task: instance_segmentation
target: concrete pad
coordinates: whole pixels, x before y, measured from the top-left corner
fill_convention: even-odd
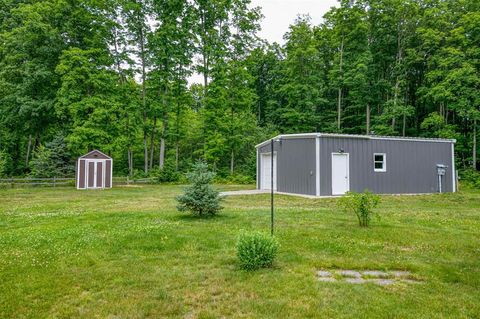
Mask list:
[[[229,196],[248,195],[252,195],[270,193],[270,191],[266,190],[260,190],[256,189],[254,190],[246,190],[230,191],[220,192],[220,196]]]

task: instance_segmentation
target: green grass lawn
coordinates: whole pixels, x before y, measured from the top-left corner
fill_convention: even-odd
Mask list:
[[[174,197],[182,188],[177,186],[146,186],[97,191],[77,191],[71,188],[18,189],[0,190],[0,318],[28,317],[37,318],[141,318],[145,317],[210,318],[227,317],[268,318],[333,318],[480,318],[480,191],[465,191],[455,194],[421,196],[383,197],[379,210],[383,216],[368,229],[359,228],[354,217],[338,210],[335,199],[307,199],[277,195],[276,231],[281,247],[275,267],[255,272],[246,272],[239,269],[235,254],[235,240],[242,229],[269,231],[269,198],[267,194],[226,198],[221,216],[208,219],[194,218],[176,211]],[[318,282],[315,276],[318,269],[350,269],[409,270],[420,283],[398,283],[389,286]],[[222,186],[223,189],[240,189],[246,186]]]

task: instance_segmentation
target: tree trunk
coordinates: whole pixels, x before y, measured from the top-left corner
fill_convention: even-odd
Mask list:
[[[234,165],[235,159],[234,152],[232,149],[231,153],[230,168],[230,172],[232,176],[234,172]]]
[[[402,125],[402,136],[405,137],[406,133],[406,115],[404,112],[403,116]]]
[[[369,135],[370,133],[370,107],[369,103],[367,103],[366,110],[366,135]]]
[[[477,120],[475,117],[473,125],[473,143],[472,158],[473,160],[472,167],[475,171],[476,170],[477,158]]]
[[[178,139],[177,139],[175,147],[175,163],[176,171],[178,171],[179,167],[179,143]]]
[[[133,155],[130,145],[127,152],[128,162],[129,177],[133,175]]]
[[[401,23],[400,21],[397,27],[397,47],[396,68],[397,66],[396,74],[397,72],[394,93],[394,103],[393,112],[394,112],[392,120],[392,130],[395,130],[396,119],[395,118],[395,114],[397,111],[398,100],[400,92],[400,76],[398,73],[398,69],[400,66],[403,60],[403,45],[402,32]]]
[[[159,161],[159,168],[162,169],[164,168],[165,149],[165,139],[162,137],[160,140],[160,144]]]
[[[155,145],[155,134],[157,118],[155,115],[154,118],[153,127],[151,133],[150,152],[150,156],[149,169],[152,169],[153,167],[153,160]]]
[[[143,28],[141,28],[140,33],[140,53],[142,73],[142,96],[143,118],[143,128],[144,158],[144,170],[146,174],[148,171],[148,145],[147,141],[148,137],[147,128],[147,120],[146,97],[146,77],[145,48],[144,35]]]
[[[341,127],[341,123],[342,103],[342,87],[343,77],[342,73],[343,65],[343,59],[344,43],[344,39],[342,35],[342,38],[340,48],[340,52],[339,71],[340,81],[338,90],[337,107],[337,129],[341,130],[340,129]]]
[[[32,143],[32,136],[30,133],[29,135],[27,147],[27,151],[25,161],[25,167],[28,167],[30,155]]]

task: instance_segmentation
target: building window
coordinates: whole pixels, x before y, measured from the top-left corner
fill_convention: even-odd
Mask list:
[[[384,153],[374,153],[374,171],[377,172],[386,172],[386,154]]]

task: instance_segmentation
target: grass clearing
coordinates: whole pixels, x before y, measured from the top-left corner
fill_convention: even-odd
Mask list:
[[[240,229],[269,231],[269,195],[232,196],[225,200],[223,213],[213,218],[197,218],[176,211],[174,198],[182,188],[178,186],[145,186],[141,187],[121,187],[103,191],[79,191],[69,188],[8,189],[0,191],[0,317],[65,318],[117,317],[122,318],[165,317],[184,318],[248,317],[277,318],[283,317],[302,318],[386,318],[480,318],[480,191],[469,191],[453,194],[414,196],[384,196],[380,205],[381,219],[367,229],[359,227],[355,216],[344,213],[337,206],[336,199],[310,199],[277,195],[276,234],[281,245],[275,268],[249,272],[240,270],[236,257],[235,245]],[[387,286],[379,286],[371,283],[354,285],[343,282],[318,282],[316,272],[322,269],[382,270],[387,271],[403,270],[411,272],[412,279],[419,280],[420,284],[398,283]],[[224,190],[251,188],[247,186],[221,185]]]

